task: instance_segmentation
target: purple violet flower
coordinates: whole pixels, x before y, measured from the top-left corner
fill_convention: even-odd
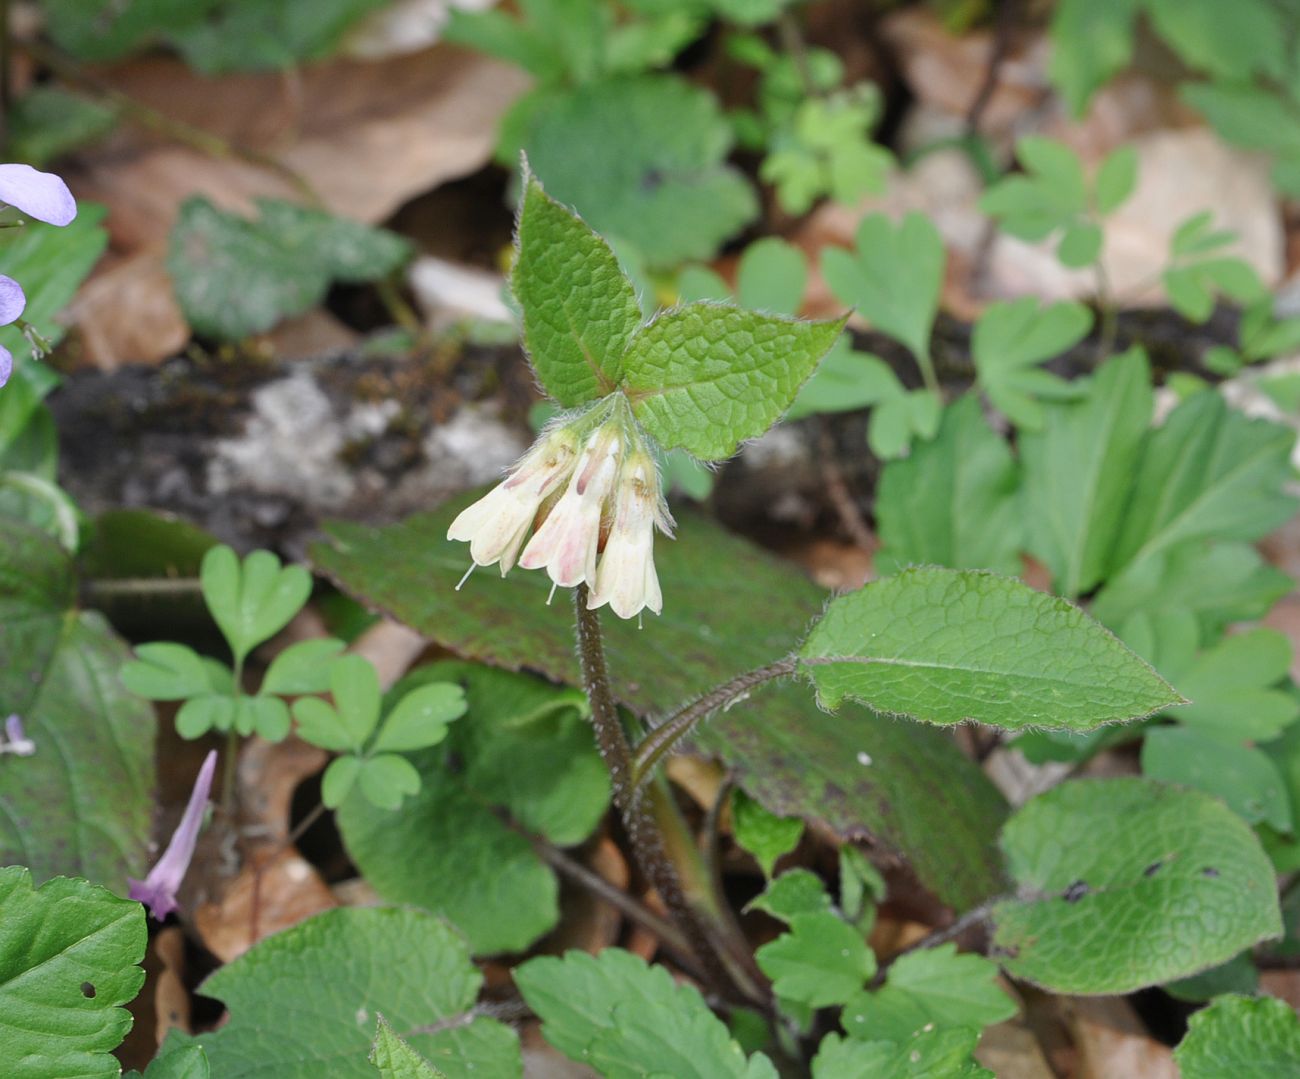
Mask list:
[[[34,742],[26,736],[24,727],[20,717],[16,714],[10,714],[5,721],[5,736],[4,741],[0,743],[0,755],[9,754],[16,756],[25,757],[34,755],[36,748]]]
[[[177,908],[176,894],[189,867],[201,828],[213,780],[218,753],[213,749],[205,758],[181,821],[162,856],[143,881],[129,879],[129,897],[148,906],[153,916],[160,921]]]
[[[0,273],[0,326],[12,324],[22,314],[26,304],[26,297],[19,283]],[[5,348],[0,345],[0,387],[4,386],[12,372],[12,354]]]
[[[77,211],[76,202],[64,181],[55,174],[38,171],[25,163],[0,164],[0,201],[14,207],[29,217],[58,226],[66,226],[75,218]]]

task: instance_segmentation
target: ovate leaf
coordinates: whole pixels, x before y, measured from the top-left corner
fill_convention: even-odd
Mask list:
[[[33,890],[31,873],[24,867],[12,866],[0,869],[0,1056],[7,1079],[115,1079],[122,1071],[112,1053],[130,1029],[133,1019],[123,1006],[133,1000],[145,980],[140,967],[148,937],[143,908],[84,880],[58,877]]]
[[[624,361],[627,391],[636,417],[666,450],[681,447],[705,461],[723,459],[734,453],[739,443],[764,433],[783,413],[843,328],[844,320],[809,322],[699,302],[666,311],[633,337]]]
[[[765,876],[770,877],[777,859],[796,848],[803,833],[804,823],[800,818],[783,818],[770,812],[744,792],[743,788],[736,787],[731,800],[734,835],[737,843],[756,858]]]
[[[1252,1076],[1267,1077],[1300,1074],[1300,1019],[1290,1005],[1278,998],[1229,995],[1218,998],[1191,1017],[1186,1035],[1173,1054],[1183,1079],[1223,1079],[1228,1076]]]
[[[1019,572],[1022,523],[1017,493],[1018,471],[1005,440],[991,430],[981,414],[978,399],[968,394],[946,409],[935,439],[918,444],[907,458],[887,463],[880,477],[875,509],[882,549],[876,554],[876,571],[886,574],[909,564],[933,564],[957,569],[982,568],[1010,574]]]
[[[1086,731],[1105,723],[1140,718],[1182,700],[1155,671],[1077,607],[1009,578],[973,571],[954,571],[931,567],[910,569],[833,600],[800,651],[803,670],[814,680],[820,700],[833,709],[846,697],[856,698],[881,711],[940,724],[976,721],[1013,730],[1028,726]]]
[[[223,1002],[231,1014],[226,1025],[197,1039],[208,1053],[213,1075],[233,1079],[274,1075],[278,1079],[375,1079],[369,1057],[378,1015],[383,1015],[417,1053],[453,1079],[476,1079],[481,1076],[519,1077],[522,1065],[515,1033],[497,1021],[471,1015],[483,977],[470,961],[467,945],[457,932],[435,916],[409,909],[362,908],[329,910],[265,940],[205,980],[200,991]],[[266,1036],[266,1015],[278,1015],[274,1039]]]
[[[845,1003],[858,992],[876,970],[875,957],[856,928],[830,912],[795,913],[790,919],[790,931],[756,950],[755,957],[761,969],[773,982],[773,991],[781,998],[816,1008]]]
[[[636,294],[607,243],[574,214],[549,197],[531,174],[526,174],[517,233],[518,253],[510,284],[523,310],[524,342],[535,371],[546,390],[562,407],[572,407],[608,394],[621,380],[623,355],[642,318]]]
[[[1030,801],[1009,820],[1001,840],[1021,897],[999,903],[994,911],[993,953],[1011,975],[1065,994],[1117,994],[1183,977],[1220,964],[1262,940],[1279,936],[1282,930],[1272,867],[1249,827],[1220,801],[1198,791],[1170,787],[1144,778],[1070,781]]]
[[[664,966],[650,966],[637,956],[617,948],[606,948],[597,956],[571,950],[563,958],[547,957],[533,959],[514,969],[515,982],[529,1007],[542,1019],[545,1039],[570,1058],[595,1068],[604,1079],[640,1079],[647,1076],[671,1076],[675,1079],[775,1079],[777,1072],[761,1053],[748,1057],[693,987],[675,983]]]

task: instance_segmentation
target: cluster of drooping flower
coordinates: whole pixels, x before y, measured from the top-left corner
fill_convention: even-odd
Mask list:
[[[657,467],[647,437],[632,416],[624,394],[615,392],[583,416],[551,424],[499,485],[459,514],[448,530],[448,539],[468,541],[474,565],[500,564],[503,577],[516,564],[525,569],[545,569],[556,587],[588,586],[588,609],[606,605],[625,620],[647,609],[660,614],[663,599],[653,561],[654,528],[671,535],[672,521],[663,498]]]
[[[76,203],[64,181],[56,175],[39,171],[26,164],[0,164],[0,204],[11,207],[32,218],[58,226],[67,226],[76,216]],[[26,297],[20,283],[0,273],[0,327],[18,321],[26,306]],[[13,357],[8,350],[0,345],[0,387],[7,382],[12,371]]]

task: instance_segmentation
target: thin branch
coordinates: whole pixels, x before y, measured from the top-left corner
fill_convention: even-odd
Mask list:
[[[988,919],[995,905],[1006,897],[995,897],[975,906],[959,917],[949,926],[935,931],[881,963],[872,984],[881,984],[890,966],[903,956],[937,946],[955,938],[973,926]]]
[[[636,747],[632,763],[631,774],[634,791],[639,788],[664,756],[668,753],[705,718],[746,694],[753,688],[766,682],[791,675],[797,670],[798,659],[792,655],[768,665],[741,674],[699,697],[653,728]]]
[[[992,44],[983,79],[968,109],[965,123],[967,139],[977,138],[983,116],[999,85],[1001,69],[1010,50],[1016,0],[999,0]]]
[[[827,493],[844,529],[857,547],[869,551],[872,546],[872,536],[865,518],[850,491],[839,463],[829,424],[825,417],[821,417],[819,425],[819,445],[821,469]]]

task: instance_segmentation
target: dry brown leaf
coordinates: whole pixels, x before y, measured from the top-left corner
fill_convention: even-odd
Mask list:
[[[1120,1077],[1140,1077],[1144,1079],[1179,1079],[1170,1048],[1156,1041],[1147,1033],[1128,1002],[1120,997],[1093,997],[1089,998],[1070,998],[1064,1005],[1065,1016],[1078,1052],[1079,1065],[1077,1079],[1116,1079]]]
[[[191,1033],[191,997],[184,983],[185,969],[185,940],[183,930],[175,926],[162,928],[154,939],[152,948],[161,965],[161,969],[154,983],[153,996],[155,1015],[155,1042],[160,1047],[170,1029],[177,1028],[186,1033]]]
[[[426,640],[413,630],[390,619],[384,619],[369,628],[356,639],[348,650],[370,661],[377,670],[381,687],[386,691],[392,687],[410,668],[425,650],[427,646]]]
[[[83,361],[102,370],[113,370],[126,363],[154,360],[177,353],[189,339],[190,331],[173,295],[171,280],[159,250],[142,250],[124,257],[106,259],[78,293],[65,315],[78,329]]]

